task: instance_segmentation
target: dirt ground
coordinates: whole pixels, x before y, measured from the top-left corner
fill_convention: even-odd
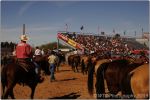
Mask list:
[[[55,73],[56,81],[54,82],[50,82],[50,76],[45,76],[45,78],[44,82],[37,85],[34,96],[35,99],[68,99],[92,99],[96,98],[93,96],[93,97],[88,94],[87,83],[87,75],[83,75],[83,74],[79,72],[80,73],[74,73],[71,69],[71,67],[65,64],[60,66],[60,71]],[[30,97],[31,90],[30,89],[28,86],[22,86],[18,84],[17,84],[14,89],[14,94],[17,99],[29,99]]]

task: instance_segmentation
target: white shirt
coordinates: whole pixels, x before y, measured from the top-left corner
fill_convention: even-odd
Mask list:
[[[44,51],[42,49],[41,54],[44,55]]]
[[[79,53],[75,50],[74,53],[75,54]]]
[[[35,52],[34,56],[35,55],[42,55],[41,50],[40,49],[36,49]]]

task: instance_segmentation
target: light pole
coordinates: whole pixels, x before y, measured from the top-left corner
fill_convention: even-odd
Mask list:
[[[139,26],[141,30],[142,34],[142,39],[143,37],[143,28],[140,23]]]

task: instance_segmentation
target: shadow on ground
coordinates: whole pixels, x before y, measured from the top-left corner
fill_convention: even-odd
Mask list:
[[[75,92],[71,93],[70,93],[66,95],[62,96],[55,97],[49,98],[47,99],[76,99],[81,96],[79,93],[73,93]]]
[[[73,71],[71,70],[59,70],[55,72],[59,73],[62,72]]]
[[[60,81],[65,81],[76,80],[78,78],[69,78],[69,79],[57,80]]]

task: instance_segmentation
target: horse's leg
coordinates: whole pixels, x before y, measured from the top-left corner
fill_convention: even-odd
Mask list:
[[[2,94],[2,98],[3,98],[5,90],[5,85],[7,84],[2,82],[2,89],[3,93]]]
[[[13,89],[10,90],[10,95],[12,99],[15,99],[13,91]]]
[[[72,67],[72,69],[75,73],[75,66],[73,62]]]
[[[31,99],[33,99],[35,90],[37,83],[34,83],[31,85],[28,86],[31,88],[31,96],[30,94]]]
[[[77,62],[76,67],[77,72],[79,72],[77,66],[78,68],[78,64]]]
[[[5,90],[5,85],[6,84],[2,83],[2,91],[3,91],[1,99],[2,98],[3,98]]]
[[[13,89],[14,85],[12,82],[8,82],[7,88],[3,95],[3,98],[6,99],[7,99],[9,94],[10,96]]]

